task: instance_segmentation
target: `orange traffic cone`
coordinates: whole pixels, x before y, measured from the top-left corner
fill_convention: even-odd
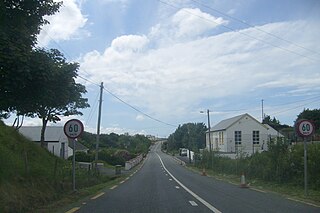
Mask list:
[[[243,188],[248,188],[248,186],[245,180],[245,176],[243,172],[241,175],[240,182],[240,187]]]
[[[207,176],[205,168],[203,166],[203,169],[201,175],[203,176]]]

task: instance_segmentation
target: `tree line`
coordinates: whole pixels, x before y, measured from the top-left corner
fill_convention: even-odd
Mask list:
[[[41,146],[45,146],[44,139],[45,130],[48,122],[55,122],[59,121],[61,116],[78,115],[82,114],[79,109],[89,107],[88,100],[82,96],[86,93],[85,86],[74,81],[78,75],[79,64],[74,62],[68,62],[61,52],[56,49],[45,50],[47,49],[37,47],[37,36],[40,32],[42,26],[49,23],[44,17],[55,14],[59,10],[61,3],[52,0],[42,1],[33,1],[11,0],[9,1],[0,1],[0,98],[0,118],[7,118],[13,114],[18,118],[26,116],[32,118],[37,117],[42,120],[41,141]],[[16,119],[14,123],[18,127],[22,125],[21,120]]]
[[[99,141],[99,156],[98,160],[103,161],[111,165],[124,165],[126,161],[130,160],[140,154],[146,154],[149,150],[151,142],[146,136],[137,134],[137,135],[132,136],[128,134],[123,134],[119,135],[114,133],[108,134],[101,134]],[[90,162],[94,161],[95,155],[96,149],[95,151],[96,141],[96,135],[88,132],[84,132],[79,140],[82,144],[89,148],[89,153],[87,154],[82,152],[76,153],[76,160],[79,161]]]

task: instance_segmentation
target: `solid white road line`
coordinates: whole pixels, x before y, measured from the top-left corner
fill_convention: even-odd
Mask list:
[[[198,204],[194,201],[189,201],[189,203],[193,206],[198,206]]]
[[[183,188],[196,199],[204,205],[213,212],[217,213],[221,213],[221,211],[220,211],[213,206],[209,203],[200,197],[184,185],[168,171],[163,162],[161,158],[158,153],[156,153],[163,167],[172,178]]]
[[[268,193],[265,191],[254,188],[249,188],[252,190],[263,193]]]
[[[312,206],[317,207],[319,208],[320,206],[315,204],[311,203],[296,199],[290,198],[286,198],[289,200],[293,201],[298,202]]]

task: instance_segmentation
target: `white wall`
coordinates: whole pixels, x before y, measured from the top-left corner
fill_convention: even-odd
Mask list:
[[[230,127],[227,131],[228,145],[229,145],[228,150],[230,152],[236,152],[238,148],[238,152],[242,152],[246,153],[250,155],[255,152],[258,151],[260,152],[264,150],[262,150],[262,144],[265,151],[266,149],[267,151],[267,145],[268,135],[267,128],[266,128],[261,124],[254,120],[249,116],[246,116]],[[235,143],[234,132],[236,131],[241,131],[241,146],[236,147]],[[259,144],[253,144],[253,140],[252,135],[253,135],[253,131],[259,131]]]
[[[268,132],[267,128],[251,117],[247,115],[241,119],[231,126],[226,130],[219,131],[215,132],[210,132],[212,146],[214,151],[227,152],[231,153],[240,152],[246,153],[250,155],[255,152],[259,151],[259,152],[268,150],[267,144],[268,140]],[[234,137],[235,131],[241,131],[241,145],[235,145],[235,139]],[[253,144],[253,131],[259,131],[259,144]],[[208,133],[206,133],[206,147],[209,148]]]

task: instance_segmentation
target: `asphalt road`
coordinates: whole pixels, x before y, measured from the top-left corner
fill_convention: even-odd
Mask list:
[[[138,212],[136,213],[153,212],[174,213],[181,212],[185,213],[194,212],[289,212],[320,212],[320,208],[315,206],[295,201],[270,193],[248,189],[244,189],[234,185],[195,173],[182,166],[170,156],[165,154],[160,151],[160,143],[152,148],[141,168],[122,183],[98,194],[79,206],[75,206],[70,212],[99,213],[105,213]]]

